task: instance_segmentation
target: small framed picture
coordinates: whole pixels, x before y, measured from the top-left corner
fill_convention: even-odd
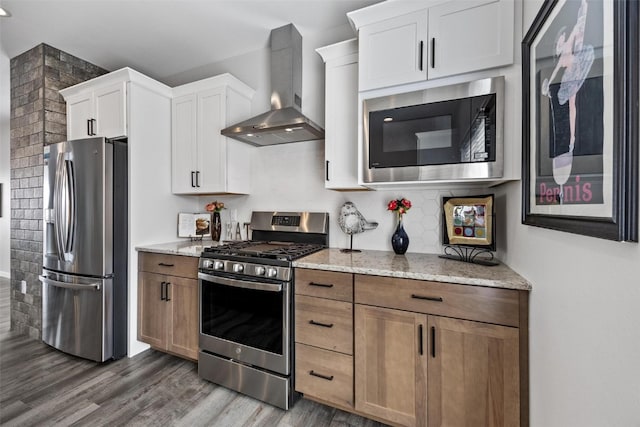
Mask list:
[[[483,196],[459,197],[447,197],[443,198],[443,244],[481,247],[493,251],[495,250],[495,234],[493,212],[493,207],[494,195],[485,195]]]
[[[178,213],[178,237],[206,237],[211,236],[211,213]]]

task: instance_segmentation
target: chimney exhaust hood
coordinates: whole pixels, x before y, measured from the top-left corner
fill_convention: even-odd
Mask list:
[[[270,111],[228,127],[221,131],[222,135],[256,146],[263,146],[311,140],[324,139],[324,130],[301,113],[302,67],[302,37],[293,24],[289,24],[272,30],[270,36],[271,56],[270,54],[271,86],[272,90]]]

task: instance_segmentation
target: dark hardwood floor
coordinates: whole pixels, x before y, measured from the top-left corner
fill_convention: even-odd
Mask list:
[[[284,427],[311,426],[383,426],[376,422],[304,399],[299,400],[291,410],[284,411],[203,380],[197,376],[197,364],[150,349],[131,358],[99,364],[74,357],[53,349],[43,343],[9,331],[9,280],[0,278],[0,426],[49,426],[53,425],[94,426],[280,426]]]

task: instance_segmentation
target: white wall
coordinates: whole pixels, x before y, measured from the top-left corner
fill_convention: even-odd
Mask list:
[[[3,185],[2,204],[2,217],[0,217],[0,277],[9,277],[10,273],[10,218],[11,214],[10,209],[10,61],[3,49],[0,49],[0,181]]]
[[[520,221],[521,203],[521,183],[511,183],[500,189],[505,198],[505,211],[509,212],[505,228],[507,239],[501,257],[512,268],[532,282],[533,290],[530,295],[530,389],[531,425],[543,427],[592,426],[640,426],[640,279],[640,246],[635,243],[620,243],[522,225]],[[524,4],[525,30],[531,24],[542,2],[527,0]]]

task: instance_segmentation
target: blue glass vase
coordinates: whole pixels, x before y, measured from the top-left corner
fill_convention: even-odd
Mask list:
[[[396,229],[392,236],[391,241],[393,249],[396,254],[403,254],[407,251],[409,244],[409,238],[407,234],[404,229],[403,224],[402,216],[401,215],[398,217],[398,221]]]

